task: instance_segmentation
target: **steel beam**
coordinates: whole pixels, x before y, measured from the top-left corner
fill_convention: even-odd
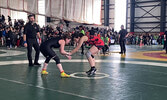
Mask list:
[[[110,0],[104,0],[104,26],[109,26],[109,3],[110,5],[109,1]]]
[[[161,17],[160,22],[160,32],[165,32],[165,28],[166,14],[166,0],[161,0],[161,15],[160,19]]]
[[[134,2],[137,4],[142,3],[148,3],[159,2],[161,0],[151,0],[147,1],[138,1]]]
[[[153,6],[149,11],[145,10],[144,8],[137,5],[136,6],[140,8],[144,11],[147,12],[140,17],[142,18],[143,17],[147,14],[148,14],[157,19],[159,20],[161,19],[157,17],[150,13],[152,10],[156,8],[159,4],[157,6]],[[141,18],[138,19],[136,21],[140,19]]]
[[[135,10],[135,0],[131,0],[130,7],[130,17],[131,15],[130,22],[130,32],[134,32],[134,24]]]
[[[135,8],[145,7],[149,7],[158,6],[162,6],[159,4],[157,5],[140,5],[139,7],[139,5]]]
[[[126,26],[126,30],[128,25],[128,23],[127,25],[128,21],[128,0],[126,0],[126,24],[125,22]]]
[[[137,18],[153,18],[153,16],[143,16],[141,17],[134,17]],[[159,17],[160,18],[162,16],[154,16],[158,18]]]

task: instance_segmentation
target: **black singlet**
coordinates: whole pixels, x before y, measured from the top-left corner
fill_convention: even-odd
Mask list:
[[[41,44],[41,46],[43,49],[45,48],[49,49],[47,48],[59,48],[60,47],[59,40],[63,39],[59,37],[55,37],[57,38],[53,38],[46,41]]]

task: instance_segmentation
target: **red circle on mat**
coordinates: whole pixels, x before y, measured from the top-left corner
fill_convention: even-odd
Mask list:
[[[160,52],[162,53],[143,53],[144,56],[147,56],[157,58],[163,58],[167,59],[167,57],[161,55],[166,53],[164,52]]]

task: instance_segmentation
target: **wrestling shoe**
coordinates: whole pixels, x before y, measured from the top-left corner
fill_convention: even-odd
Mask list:
[[[95,66],[93,69],[92,67],[89,71],[85,72],[88,73],[86,74],[90,76],[95,75],[96,71],[96,70]]]
[[[61,72],[61,77],[63,78],[67,78],[71,76],[65,73],[66,72]]]
[[[39,66],[42,64],[36,63],[33,64]]]
[[[41,73],[43,75],[47,75],[49,73],[45,70],[42,70]]]

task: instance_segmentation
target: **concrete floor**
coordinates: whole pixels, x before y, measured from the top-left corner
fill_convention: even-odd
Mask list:
[[[87,100],[91,99],[100,100],[166,100],[167,96],[166,94],[167,92],[167,56],[163,50],[162,52],[162,46],[145,46],[141,47],[137,46],[127,46],[127,55],[119,55],[119,45],[112,45],[110,48],[110,53],[105,55],[100,54],[96,56],[96,66],[98,70],[95,77],[89,77],[84,73],[90,68],[85,56],[80,55],[80,53],[74,54],[74,55],[71,61],[62,56],[60,56],[62,64],[66,73],[71,74],[72,78],[60,78],[60,74],[58,70],[54,61],[49,62],[48,70],[49,74],[46,76],[41,76],[41,67],[28,67],[25,48],[20,48],[8,50],[5,48],[1,47],[0,50],[0,100]],[[40,54],[40,63],[43,63],[44,57]]]

